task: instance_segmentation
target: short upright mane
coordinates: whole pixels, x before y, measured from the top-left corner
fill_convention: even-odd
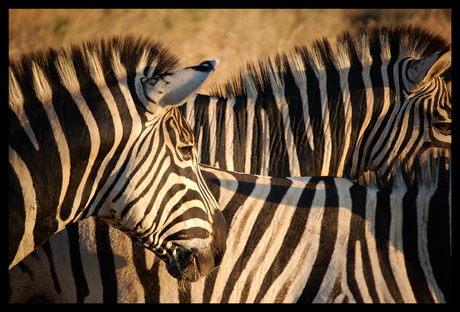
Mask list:
[[[36,67],[40,68],[51,83],[51,87],[55,92],[63,89],[58,73],[68,70],[79,74],[80,84],[84,84],[89,79],[95,80],[94,63],[101,69],[101,80],[108,76],[117,77],[117,67],[122,66],[128,75],[136,72],[141,68],[147,70],[143,73],[152,75],[164,72],[174,68],[178,59],[159,43],[147,38],[131,36],[122,37],[116,36],[111,38],[85,42],[77,45],[73,45],[69,48],[52,48],[42,51],[34,51],[23,55],[15,60],[10,60],[10,103],[14,105],[14,96],[19,90],[17,85],[21,86],[25,101],[34,96],[31,92],[34,87],[31,78]],[[14,79],[22,80],[19,84]],[[70,63],[74,69],[67,67]]]
[[[354,66],[366,66],[378,62],[382,62],[391,58],[412,56],[421,58],[450,47],[450,42],[424,28],[411,26],[401,26],[391,27],[383,26],[368,30],[362,30],[353,38],[347,30],[337,36],[336,52],[332,48],[330,43],[325,37],[315,41],[310,50],[304,45],[296,46],[292,52],[286,53],[279,53],[274,57],[255,64],[248,63],[245,68],[238,73],[226,84],[213,86],[211,96],[223,97],[236,96],[247,96],[251,91],[246,88],[256,88],[257,92],[265,92],[271,90],[269,77],[275,77],[277,83],[282,84],[292,76],[293,71],[299,70],[309,72],[315,72],[319,70],[324,70],[348,68]]]

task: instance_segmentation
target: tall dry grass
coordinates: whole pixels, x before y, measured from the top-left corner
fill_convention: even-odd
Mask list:
[[[9,10],[9,56],[13,58],[26,51],[54,46],[63,45],[104,36],[132,34],[150,36],[166,44],[180,59],[183,66],[196,64],[206,59],[217,58],[222,62],[212,78],[200,92],[207,92],[213,82],[224,81],[247,60],[251,60],[272,54],[282,50],[289,50],[293,45],[303,43],[308,44],[316,38],[327,37],[333,42],[337,33],[346,30],[356,34],[360,27],[384,24],[391,25],[401,23],[422,25],[447,38],[451,38],[451,10],[447,9],[284,9],[124,9],[34,9],[20,10]]]

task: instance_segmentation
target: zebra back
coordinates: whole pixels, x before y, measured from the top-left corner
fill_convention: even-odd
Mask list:
[[[45,300],[60,302],[345,302],[451,302],[451,181],[450,160],[441,155],[438,160],[416,163],[414,175],[398,166],[392,181],[381,180],[377,173],[369,173],[354,184],[345,179],[329,177],[276,178],[226,172],[208,167],[202,167],[203,175],[211,191],[218,201],[229,226],[227,249],[220,267],[196,283],[181,283],[170,277],[163,263],[152,254],[131,243],[128,238],[94,219],[85,220],[51,238],[47,243],[10,272],[10,301]]]
[[[402,26],[398,27],[378,27],[361,32],[353,37],[347,32],[338,35],[335,50],[327,39],[316,40],[311,47],[299,45],[289,52],[276,54],[258,62],[248,64],[226,83],[214,86],[214,93],[192,97],[181,109],[198,139],[200,162],[231,171],[274,176],[306,176],[329,175],[355,179],[367,170],[377,170],[382,177],[389,175],[399,158],[411,165],[415,157],[429,148],[450,148],[451,102],[450,90],[446,85],[450,80],[450,42],[420,27]]]

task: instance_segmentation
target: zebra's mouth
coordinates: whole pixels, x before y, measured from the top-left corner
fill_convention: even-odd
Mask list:
[[[187,280],[193,282],[197,281],[201,276],[196,256],[189,250],[183,247],[178,247],[175,252],[176,256],[171,258],[167,261],[166,268],[170,275],[179,280]]]

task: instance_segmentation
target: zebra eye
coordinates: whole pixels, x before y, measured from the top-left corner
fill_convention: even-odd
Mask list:
[[[179,149],[180,151],[187,160],[191,158],[191,154],[193,146],[182,146],[184,147],[179,147]]]
[[[439,132],[444,135],[451,135],[451,123],[435,123],[434,126],[438,131]]]

